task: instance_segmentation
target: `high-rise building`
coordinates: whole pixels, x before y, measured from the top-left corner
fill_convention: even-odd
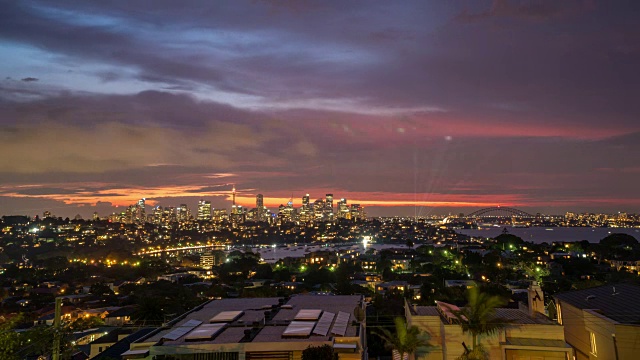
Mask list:
[[[362,220],[366,218],[366,215],[363,207],[358,204],[352,204],[350,208],[351,219],[354,220]]]
[[[233,227],[235,227],[239,224],[244,222],[245,220],[247,210],[240,205],[232,205],[230,219]]]
[[[146,199],[142,198],[143,199],[140,199],[132,210],[132,222],[138,224],[144,224],[146,220],[146,207],[145,203]]]
[[[264,199],[262,194],[257,194],[256,197],[256,207],[254,217],[256,221],[264,221],[265,208],[264,205]]]
[[[198,210],[197,219],[201,221],[211,220],[212,209],[210,201],[200,200],[198,203]]]
[[[219,222],[228,220],[229,218],[228,214],[226,209],[213,209],[212,213],[213,219],[214,221]]]
[[[349,208],[347,204],[347,199],[343,198],[338,202],[337,217],[337,218],[344,219],[351,219],[350,209]]]
[[[302,205],[300,209],[299,217],[300,221],[306,222],[314,220],[313,219],[313,212],[311,206],[309,202],[309,194],[306,194],[306,195],[302,197]]]
[[[297,214],[292,201],[289,201],[286,206],[284,205],[280,205],[279,207],[278,218],[282,221],[294,221],[296,220],[296,216]]]
[[[190,216],[190,212],[186,204],[181,204],[176,210],[176,218],[178,222],[184,222],[189,220]]]
[[[325,206],[325,202],[324,199],[316,199],[312,205],[311,210],[311,216],[316,220],[322,220],[324,215]]]
[[[163,211],[162,207],[158,205],[159,206],[154,207],[153,210],[153,223],[156,224],[161,224],[163,219]]]
[[[326,220],[333,220],[334,216],[333,201],[333,194],[326,194],[324,212],[323,210],[324,216],[322,217]]]

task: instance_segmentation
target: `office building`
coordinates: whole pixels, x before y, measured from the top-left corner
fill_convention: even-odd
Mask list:
[[[198,210],[197,219],[201,221],[210,220],[211,220],[212,210],[211,203],[210,201],[200,200],[198,203]]]

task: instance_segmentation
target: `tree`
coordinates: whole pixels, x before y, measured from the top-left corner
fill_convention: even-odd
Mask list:
[[[76,320],[69,325],[70,328],[75,331],[82,331],[93,328],[99,327],[105,325],[104,321],[99,317],[93,316],[88,317],[83,317]]]
[[[464,333],[471,333],[472,337],[472,348],[470,354],[464,354],[461,359],[483,358],[482,353],[486,355],[478,343],[478,336],[491,336],[496,334],[505,327],[509,320],[500,318],[495,316],[495,309],[506,304],[503,298],[498,296],[494,296],[481,292],[478,287],[473,287],[468,290],[467,297],[468,302],[467,306],[460,310],[453,311]]]
[[[19,356],[15,353],[21,348],[20,334],[14,331],[14,327],[18,324],[22,317],[19,316],[17,317],[2,323],[0,323],[0,358],[10,360],[18,360]]]
[[[315,347],[311,346],[307,347],[302,353],[302,360],[337,360],[338,356],[330,345],[324,344],[326,345],[316,346]]]
[[[403,317],[397,317],[394,319],[395,327],[395,333],[383,328],[376,334],[381,337],[385,343],[386,347],[397,353],[400,359],[405,359],[405,356],[412,354],[420,347],[428,347],[428,335],[425,333],[421,333],[419,329],[415,326],[408,327]]]

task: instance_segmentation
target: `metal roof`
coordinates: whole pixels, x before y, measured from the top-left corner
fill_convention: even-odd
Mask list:
[[[580,309],[591,309],[606,317],[623,324],[640,324],[640,286],[625,284],[616,284],[614,285],[607,285],[581,290],[573,291],[557,294],[554,297],[562,302],[564,302]]]

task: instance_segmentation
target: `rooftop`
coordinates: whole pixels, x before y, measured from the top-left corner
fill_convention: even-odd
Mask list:
[[[580,309],[591,309],[617,322],[624,324],[640,324],[640,286],[625,284],[618,284],[614,285],[607,285],[581,290],[573,291],[557,294],[553,297]]]
[[[527,312],[518,309],[504,308],[497,308],[495,315],[500,318],[510,320],[513,324],[517,324],[521,325],[526,324],[556,325],[556,323],[545,316],[537,313],[535,317],[530,317]],[[417,306],[411,309],[412,314],[419,316],[441,316],[436,306]]]
[[[245,342],[287,342],[310,341],[329,341],[335,336],[353,337],[358,336],[359,326],[352,325],[354,309],[362,300],[361,296],[305,295],[296,295],[285,301],[281,298],[248,298],[215,300],[204,305],[201,309],[191,312],[168,328],[155,333],[143,341],[148,342],[160,342],[159,346],[165,346],[211,344],[223,344]],[[304,325],[301,334],[292,329],[296,326]]]

